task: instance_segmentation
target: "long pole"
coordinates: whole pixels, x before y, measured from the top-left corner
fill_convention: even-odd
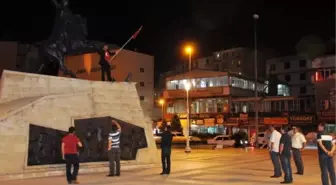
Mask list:
[[[192,152],[191,151],[190,144],[190,121],[189,114],[190,116],[189,105],[189,91],[190,89],[188,89],[187,90],[187,95],[186,99],[187,105],[187,125],[188,129],[187,127],[188,132],[187,130],[186,146],[185,152],[188,153]],[[191,71],[191,51],[189,54],[189,74]],[[191,89],[191,87],[190,80],[190,76],[188,76],[188,83],[190,86]]]
[[[109,61],[110,62],[115,58],[117,54],[119,54],[120,51],[132,40],[133,36],[132,37],[127,40],[129,41],[125,41],[127,42],[119,49],[117,53],[110,58]]]
[[[255,146],[258,147],[258,138],[257,140],[259,130],[258,128],[259,114],[258,116],[259,110],[258,91],[257,85],[258,83],[258,70],[257,53],[257,21],[259,17],[258,13],[253,15],[254,21],[254,59],[255,77],[255,133],[256,131],[255,138]]]
[[[164,107],[163,109],[164,104],[161,105],[162,111],[162,121],[164,118]]]

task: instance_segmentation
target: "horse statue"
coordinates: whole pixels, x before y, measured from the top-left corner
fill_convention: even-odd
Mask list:
[[[76,75],[64,65],[65,56],[70,55],[77,55],[79,54],[98,51],[99,49],[95,44],[87,40],[87,35],[86,20],[80,16],[72,13],[68,6],[68,0],[62,0],[60,4],[56,0],[52,0],[57,9],[57,14],[53,30],[50,36],[46,41],[42,43],[39,54],[41,54],[40,58],[46,58],[49,60],[44,60],[41,66],[38,71],[38,73],[42,73],[49,65],[58,66],[55,68],[62,71],[66,75],[76,78]]]

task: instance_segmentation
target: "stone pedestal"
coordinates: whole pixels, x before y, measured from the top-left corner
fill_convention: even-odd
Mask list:
[[[136,89],[135,83],[129,83],[123,82],[119,83],[99,82],[59,77],[48,76],[17,72],[9,71],[4,71],[1,78],[0,99],[0,135],[1,139],[0,148],[0,175],[13,174],[23,174],[33,167],[28,165],[28,159],[29,155],[28,151],[32,138],[29,138],[30,132],[30,125],[34,125],[60,131],[67,131],[68,128],[75,125],[75,120],[104,117],[108,117],[143,129],[145,137],[146,146],[138,150],[132,164],[152,164],[158,162],[156,147],[152,132],[150,120],[144,116]],[[50,168],[50,164],[45,166],[46,173]],[[57,145],[60,143],[53,143]]]

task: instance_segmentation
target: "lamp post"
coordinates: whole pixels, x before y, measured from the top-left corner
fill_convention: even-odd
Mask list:
[[[187,115],[187,128],[188,126],[187,133],[186,146],[185,151],[186,153],[190,153],[191,152],[190,143],[190,138],[189,134],[190,130],[190,126],[189,111],[189,90],[191,89],[191,85],[188,81],[186,84],[185,82],[186,97],[187,95],[186,99]]]
[[[191,56],[193,52],[193,48],[190,46],[186,46],[185,51],[188,55],[189,59],[188,63],[189,61],[189,73],[191,70]]]
[[[165,99],[161,99],[160,98],[159,103],[161,106],[162,120],[164,119],[164,109],[163,109],[165,101],[163,100]]]
[[[258,144],[258,138],[257,140],[258,134],[258,125],[259,117],[258,113],[259,109],[258,100],[258,87],[257,89],[258,76],[257,71],[258,73],[257,53],[257,20],[259,19],[259,15],[258,14],[254,14],[253,16],[254,22],[254,59],[255,77],[255,128],[256,136],[255,145],[257,148]]]
[[[187,97],[186,96],[187,108],[187,133],[186,146],[185,151],[186,153],[190,153],[191,152],[190,143],[190,121],[189,117],[190,113],[189,102],[189,90],[191,89],[190,76],[188,76],[187,83],[186,82],[185,86]],[[193,47],[189,45],[185,47],[185,53],[188,54],[189,71],[189,75],[190,75],[191,69],[191,58],[193,51]]]

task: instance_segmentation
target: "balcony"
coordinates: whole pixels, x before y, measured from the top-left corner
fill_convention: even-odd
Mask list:
[[[230,87],[209,87],[211,88],[197,89],[193,89],[189,91],[189,96],[194,98],[203,97],[223,96],[228,96],[230,93]],[[172,99],[185,98],[186,96],[186,90],[165,90],[163,93],[163,98],[166,99]]]

